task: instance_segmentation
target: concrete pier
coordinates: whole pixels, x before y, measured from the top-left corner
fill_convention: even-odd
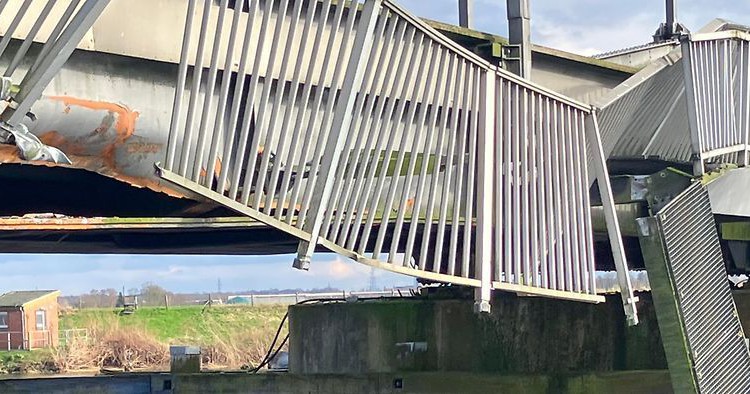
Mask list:
[[[538,374],[583,373],[634,370],[666,369],[666,362],[653,308],[648,294],[642,294],[639,306],[642,323],[634,327],[627,327],[619,300],[613,299],[601,304],[588,304],[535,297],[520,297],[510,294],[498,294],[491,315],[477,315],[472,311],[472,300],[426,299],[383,300],[321,305],[300,305],[290,307],[290,372],[297,374],[349,373],[349,374],[444,371],[510,374]]]

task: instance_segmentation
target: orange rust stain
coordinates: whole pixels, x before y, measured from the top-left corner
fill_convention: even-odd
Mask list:
[[[215,171],[215,176],[220,176],[222,168],[222,162],[220,158],[217,158],[214,171]]]
[[[66,113],[70,112],[70,107],[74,106],[97,111],[106,111],[112,114],[117,114],[117,119],[113,128],[117,136],[114,141],[102,150],[101,155],[108,166],[112,168],[116,168],[116,148],[130,138],[134,134],[136,121],[140,114],[123,105],[109,102],[91,100],[65,96],[49,96],[48,98],[52,100],[61,101],[66,107]],[[102,133],[106,132],[105,126],[101,126],[94,131],[97,133]]]
[[[116,144],[110,144],[102,149],[101,155],[107,165],[111,168],[116,168]]]
[[[70,141],[64,136],[55,130],[50,130],[39,135],[40,140],[47,145],[55,147],[61,150],[67,154],[80,155],[85,154],[86,148],[80,144]]]
[[[67,139],[65,137],[55,130],[51,130],[41,134],[39,138],[44,144],[60,148],[59,147],[64,144],[67,143]]]
[[[95,110],[107,111],[117,115],[117,121],[114,128],[118,135],[123,141],[131,137],[135,130],[135,123],[140,114],[123,105],[115,103],[100,101],[90,100],[66,96],[50,96],[49,99],[63,102],[66,107],[65,113],[69,113],[71,106],[75,106]]]
[[[179,191],[170,187],[168,184],[162,184],[161,182],[143,177],[130,176],[120,173],[115,168],[107,167],[101,158],[89,156],[80,156],[73,154],[67,154],[73,163],[73,167],[98,173],[104,176],[112,178],[129,184],[136,187],[149,189],[153,191],[163,193],[176,198],[186,198],[187,196]],[[0,144],[0,163],[23,163],[40,166],[53,167],[67,167],[64,165],[43,161],[26,162],[21,159],[15,146]]]
[[[128,153],[158,153],[163,145],[161,144],[153,143],[137,142],[127,143],[126,147]]]
[[[222,164],[220,159],[217,158],[214,168],[214,175],[215,177],[219,177],[221,173]],[[200,176],[204,178],[207,176],[207,172],[205,167],[202,167],[200,172]]]

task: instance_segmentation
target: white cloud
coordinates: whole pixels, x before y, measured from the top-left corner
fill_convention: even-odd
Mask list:
[[[650,42],[651,36],[665,18],[663,1],[643,0],[619,1],[584,0],[531,0],[532,38],[534,43],[572,52],[587,54],[614,50]],[[714,18],[726,18],[739,23],[750,24],[750,2],[731,0],[680,0],[678,4],[678,21],[683,22],[689,29],[697,30]],[[474,29],[507,36],[507,21],[505,0],[474,0]],[[457,23],[457,0],[396,0],[416,15],[450,23]]]
[[[223,291],[233,291],[293,288],[311,289],[331,286],[347,290],[361,290],[369,286],[370,267],[351,261],[330,253],[319,253],[314,256],[310,271],[303,271],[292,268],[293,255],[263,256],[207,256],[85,255],[0,255],[0,268],[6,272],[0,285],[0,293],[12,290],[37,289],[60,289],[65,294],[78,294],[87,292],[92,289],[137,287],[146,282],[154,282],[172,291],[211,291],[216,288],[217,280],[221,279]],[[414,284],[413,278],[389,272],[377,272],[378,285],[387,287]]]

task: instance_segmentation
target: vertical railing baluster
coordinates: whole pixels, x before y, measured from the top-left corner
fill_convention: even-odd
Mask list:
[[[55,4],[55,0],[48,0],[44,7],[40,12],[35,22],[32,26],[22,44],[17,51],[10,64],[3,75],[6,77],[11,77],[25,56],[39,31]]]
[[[212,0],[204,0],[200,31],[197,50],[192,74],[192,78],[190,90],[190,98],[188,103],[187,114],[180,156],[178,173],[183,176],[187,177],[188,168],[192,163],[190,157],[193,141],[195,117],[198,115],[198,102],[200,98],[200,88],[203,70],[204,51],[209,33],[208,31],[212,4]],[[207,96],[210,93],[206,92]]]
[[[215,128],[211,130],[208,129],[209,121],[213,104],[214,93],[218,71],[221,46],[221,39],[223,35],[225,18],[228,7],[228,0],[221,0],[215,31],[213,33],[213,47],[211,53],[211,57],[205,90],[203,106],[198,129],[198,138],[193,167],[192,178],[194,182],[200,182],[201,173],[205,170],[205,178],[211,178],[214,171],[215,164],[209,162],[204,169],[203,167],[207,140],[210,140],[208,133],[214,134],[218,132]],[[228,68],[225,63],[225,73],[231,73],[231,64]],[[218,118],[224,115],[216,112],[214,117]],[[230,48],[225,50],[229,52]]]
[[[332,178],[341,156],[341,150],[345,137],[344,133],[349,127],[352,117],[352,112],[356,95],[355,87],[360,86],[363,78],[364,65],[368,58],[362,55],[369,52],[373,43],[373,36],[375,24],[382,5],[382,0],[365,1],[353,47],[346,70],[347,70],[338,103],[336,107],[329,138],[320,167],[320,172],[311,203],[309,217],[303,228],[307,232],[311,234],[310,242],[302,241],[298,247],[298,254],[294,264],[296,268],[306,269],[309,265],[313,253],[318,241],[324,213],[330,199],[330,194],[332,190]],[[356,5],[352,4],[352,12],[356,12]]]
[[[623,305],[627,319],[629,325],[636,325],[638,321],[636,302],[638,298],[634,296],[624,247],[619,222],[615,208],[615,203],[610,183],[606,160],[602,147],[596,113],[593,109],[591,114],[586,119],[585,126],[586,138],[592,150],[593,167],[598,184],[604,212],[608,235],[613,254]]]
[[[493,253],[492,243],[493,211],[494,168],[498,161],[495,155],[496,137],[497,108],[496,104],[497,96],[495,90],[497,85],[495,72],[490,70],[482,70],[480,77],[480,82],[478,95],[480,99],[477,129],[477,176],[476,191],[477,209],[476,216],[477,220],[475,246],[475,277],[480,280],[480,286],[475,291],[474,311],[489,313],[491,297]],[[466,218],[466,225],[470,225],[471,218]],[[495,229],[499,231],[498,222]],[[499,205],[494,209],[500,209]]]
[[[83,4],[67,26],[61,33],[59,39],[55,41],[48,53],[35,70],[26,74],[22,83],[19,93],[15,96],[15,100],[18,104],[14,110],[4,112],[2,118],[12,125],[19,123],[26,115],[31,108],[32,104],[40,98],[44,90],[58,73],[86,33],[98,18],[109,3],[109,0],[88,0]]]

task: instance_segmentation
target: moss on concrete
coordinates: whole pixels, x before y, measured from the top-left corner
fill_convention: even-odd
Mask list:
[[[618,298],[598,305],[541,298],[525,297],[504,294],[493,301],[493,312],[489,315],[477,315],[472,311],[472,300],[417,300],[371,301],[352,304],[290,306],[290,367],[293,373],[366,373],[420,371],[468,371],[482,373],[507,373],[560,374],[593,371],[606,371],[642,368],[666,368],[666,363],[661,344],[652,308],[643,308],[642,325],[627,329]],[[424,342],[427,346],[426,351],[403,352],[397,343]]]

